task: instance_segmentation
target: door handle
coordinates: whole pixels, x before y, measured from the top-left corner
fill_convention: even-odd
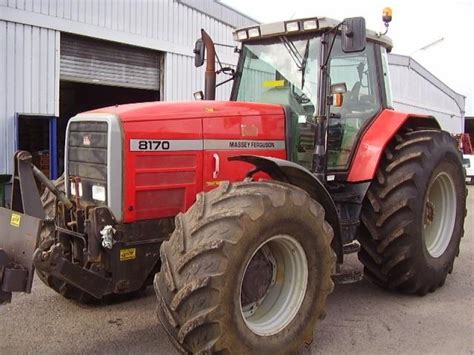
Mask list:
[[[213,154],[214,163],[214,167],[213,176],[212,174],[213,179],[216,179],[218,177],[220,170],[220,158],[218,154],[216,153]]]

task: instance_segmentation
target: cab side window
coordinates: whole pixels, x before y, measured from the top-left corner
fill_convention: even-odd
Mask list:
[[[360,132],[366,122],[376,115],[381,107],[381,103],[376,73],[375,52],[373,43],[368,42],[366,48],[363,52],[349,54],[342,52],[339,42],[334,45],[334,49],[329,63],[330,67],[330,84],[346,83],[347,91],[344,95],[342,107],[331,106],[331,117],[329,121],[328,140],[328,170],[343,170],[348,168],[350,158]]]

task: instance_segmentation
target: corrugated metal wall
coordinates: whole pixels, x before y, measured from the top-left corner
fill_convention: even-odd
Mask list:
[[[388,55],[394,105],[395,109],[406,112],[432,115],[439,121],[443,129],[453,133],[464,133],[465,98],[451,89],[418,63],[410,57],[393,54]]]
[[[204,74],[206,63],[200,68],[194,68],[194,58],[177,54],[167,53],[165,63],[166,70],[165,71],[164,85],[166,89],[165,91],[164,100],[193,100],[193,93],[200,90],[204,91]],[[227,100],[229,99],[232,86],[232,81],[216,88],[216,100]],[[217,83],[219,83],[230,77],[223,74],[217,75]],[[235,65],[227,65],[225,66],[229,66],[235,69]]]
[[[16,149],[15,113],[45,114],[54,116],[58,114],[58,104],[59,80],[57,76],[56,65],[59,59],[59,32],[42,28],[3,21],[0,21],[0,173],[11,172],[13,154]]]
[[[230,23],[216,19],[221,14],[227,14],[233,11],[221,3],[209,0],[208,4],[200,2],[191,7],[176,0],[0,0],[0,173],[11,172],[10,161],[16,146],[14,116],[16,112],[58,115],[59,83],[59,52],[61,32],[74,34],[147,48],[166,53],[162,89],[162,100],[192,100],[192,93],[203,88],[204,68],[196,69],[193,64],[193,51],[194,42],[200,35],[200,29],[205,28],[217,43],[233,45],[232,30]],[[227,65],[235,65],[237,57],[231,48],[218,46],[217,51],[223,63]],[[231,85],[227,84],[218,89],[216,98],[225,99],[229,97]],[[234,12],[231,23],[250,23],[254,21]],[[211,15],[203,13],[202,4],[210,11]],[[225,77],[219,76],[218,82]]]
[[[250,26],[256,23],[256,20],[253,19],[246,16],[218,0],[216,2],[208,0],[177,0],[177,1],[202,12],[217,19],[222,22],[228,24],[233,27],[238,28],[243,27]]]
[[[203,88],[203,78],[192,64],[192,51],[195,41],[200,35],[200,29],[205,27],[216,43],[233,45],[232,26],[176,0],[141,0],[137,1],[125,0],[103,1],[77,0],[41,0],[0,0],[0,6],[6,6],[0,10],[0,19],[33,25],[37,25],[65,32],[119,42],[162,51],[168,53],[165,61],[170,67],[165,67],[163,94],[165,100],[184,100],[192,97],[192,92]],[[231,48],[217,46],[217,51],[223,63],[229,65],[235,65],[237,57]],[[212,0],[207,7],[215,7],[212,14],[226,13],[231,10],[224,5]],[[226,85],[218,89],[218,97],[228,98],[230,85]],[[188,82],[189,92],[179,84],[184,81]],[[189,77],[184,76],[184,71],[194,79],[189,83]],[[239,14],[235,14],[234,22],[238,20]],[[245,19],[245,23],[251,23],[252,19]]]
[[[195,91],[204,90],[204,75],[205,65],[200,68],[194,68],[194,58],[191,50],[188,54],[168,52],[165,59],[164,95],[163,100],[189,100],[194,99],[192,95]],[[193,48],[195,40],[200,36],[200,29],[204,28],[211,36],[216,44],[235,45],[232,36],[233,27],[223,23],[190,7],[174,2],[175,9],[178,20],[183,18],[182,27],[183,34],[174,34],[175,38],[172,41],[185,41],[186,46]],[[221,59],[223,65],[234,67],[238,59],[238,55],[233,53],[233,48],[216,45],[216,50]],[[216,92],[216,99],[226,100],[230,97],[231,84],[226,84],[219,87]],[[216,82],[219,82],[227,78],[223,75],[219,75]]]

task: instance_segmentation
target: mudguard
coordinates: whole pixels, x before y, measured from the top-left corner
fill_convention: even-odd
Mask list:
[[[332,227],[334,231],[334,237],[332,243],[333,249],[338,257],[338,263],[341,263],[343,258],[343,251],[339,219],[336,207],[331,196],[323,184],[308,170],[302,166],[293,162],[277,158],[247,155],[229,157],[229,161],[243,161],[254,165],[256,168],[247,174],[251,175],[256,172],[260,171],[269,175],[272,179],[288,183],[299,187],[308,192],[311,197],[318,202],[325,208],[326,214],[325,218]]]
[[[398,112],[392,110],[386,109],[379,114],[363,134],[357,146],[353,160],[350,167],[347,182],[363,182],[373,180],[382,155],[386,147],[401,128],[406,126],[412,128],[427,127],[440,129],[440,125],[433,116],[410,114]]]

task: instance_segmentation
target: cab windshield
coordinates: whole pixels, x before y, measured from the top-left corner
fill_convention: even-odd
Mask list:
[[[283,36],[266,41],[262,41],[254,44],[244,44],[240,69],[241,73],[235,83],[233,94],[233,100],[244,101],[281,104],[289,108],[291,116],[290,122],[295,144],[290,150],[293,156],[292,160],[297,161],[310,168],[313,145],[314,128],[313,115],[317,107],[320,42],[318,37],[291,37]]]
[[[288,141],[290,154],[289,159],[311,169],[315,130],[314,113],[318,110],[319,63],[321,44],[319,37],[281,37],[244,45],[237,78],[234,84],[233,100],[280,104],[287,108],[289,136]],[[328,62],[329,84],[345,84],[347,88],[341,107],[331,106],[328,124],[327,149],[327,167],[329,171],[346,171],[349,167],[352,155],[361,132],[381,109],[382,105],[376,71],[376,50],[374,42],[368,42],[364,50],[356,53],[346,53],[342,51],[340,37],[336,37],[335,43]],[[389,75],[384,70],[384,78]]]

